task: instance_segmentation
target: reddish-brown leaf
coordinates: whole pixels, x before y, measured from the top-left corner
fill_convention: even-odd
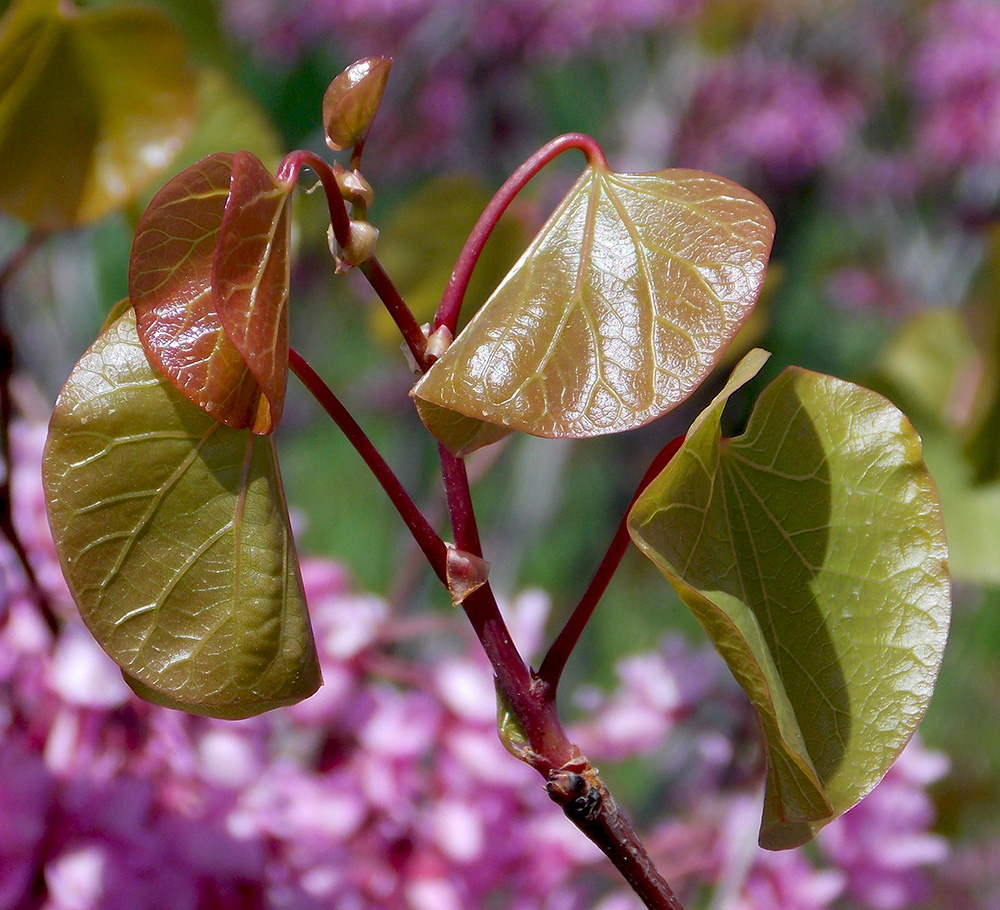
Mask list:
[[[212,285],[215,308],[228,336],[253,375],[264,396],[254,428],[256,432],[270,432],[280,420],[287,381],[288,363],[288,311],[290,224],[288,203],[292,185],[278,182],[254,154],[243,151],[233,156],[231,184],[212,264]]]
[[[342,150],[355,144],[364,138],[379,106],[392,64],[391,58],[379,57],[368,57],[352,63],[332,81],[323,98],[323,120],[326,131],[327,144],[334,150]]]
[[[137,225],[129,268],[129,297],[136,311],[139,336],[153,364],[187,397],[221,422],[236,428],[257,427],[261,397],[258,383],[241,355],[224,330],[214,304],[211,284],[213,258],[229,195],[233,156],[224,152],[208,156],[175,177],[156,194]]]

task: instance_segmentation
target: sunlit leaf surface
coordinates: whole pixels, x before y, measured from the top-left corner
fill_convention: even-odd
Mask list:
[[[288,200],[292,187],[277,184],[258,159],[246,151],[233,155],[221,153],[208,156],[172,179],[153,199],[140,220],[133,243],[129,277],[129,296],[137,312],[139,334],[152,361],[184,394],[209,413],[233,428],[250,427],[257,433],[270,433],[281,418],[287,375],[287,312],[289,273],[289,237]]]
[[[0,23],[0,208],[40,229],[61,229],[96,219],[129,200],[146,182],[166,168],[191,128],[194,112],[194,84],[185,62],[183,41],[168,20],[152,10],[123,6],[84,10],[53,0],[16,0]]]
[[[696,171],[670,170],[647,174],[615,174],[598,168],[588,168],[487,303],[413,390],[414,397],[473,417],[547,437],[585,437],[626,430],[649,422],[683,401],[706,377],[752,309],[758,297],[773,236],[773,219],[764,205],[745,189],[727,180]]]
[[[65,577],[86,624],[136,688],[158,702],[217,717],[243,717],[297,701],[316,691],[320,678],[272,438],[226,427],[198,408],[153,370],[138,339],[133,312],[128,310],[103,333],[75,368],[56,404],[44,458],[44,482],[50,520]]]
[[[266,400],[254,428],[258,432],[270,432],[280,421],[287,382],[288,362],[288,321],[290,224],[288,203],[292,185],[279,183],[253,154],[243,151],[233,156],[230,190],[213,259],[211,280],[214,304],[227,334],[254,376]]]
[[[919,440],[904,416],[884,398],[848,382],[790,367],[763,391],[743,436],[722,440],[718,423],[727,397],[748,376],[740,375],[701,416],[674,459],[638,499],[628,519],[633,539],[665,574],[686,604],[695,613],[756,707],[766,739],[768,774],[761,844],[771,848],[795,847],[867,794],[885,774],[925,713],[941,661],[951,609],[945,542],[937,493],[922,460]]]
[[[350,147],[364,138],[378,109],[392,65],[392,59],[383,57],[367,57],[352,63],[333,80],[324,95],[322,111],[327,143],[333,150],[340,150]]]
[[[218,153],[203,159],[172,179],[153,199],[138,224],[133,243],[129,273],[129,297],[136,311],[139,335],[153,364],[185,395],[209,413],[233,427],[254,426],[261,408],[259,384],[225,331],[215,307],[211,284],[212,263],[229,193],[233,155]]]

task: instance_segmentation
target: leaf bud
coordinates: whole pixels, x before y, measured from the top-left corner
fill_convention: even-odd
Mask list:
[[[328,147],[336,151],[355,146],[364,139],[379,106],[392,63],[391,58],[377,56],[364,58],[351,64],[333,80],[327,89],[323,101],[323,119]]]
[[[370,222],[352,220],[349,244],[341,249],[337,243],[331,226],[328,230],[328,244],[337,264],[337,270],[341,273],[366,261],[374,256],[379,232]]]
[[[348,170],[335,165],[334,171],[336,179],[342,198],[353,206],[366,210],[371,204],[374,198],[374,191],[366,179],[356,170]]]
[[[445,325],[441,325],[433,332],[428,335],[425,351],[429,360],[434,361],[438,360],[452,343],[454,337],[450,329]]]

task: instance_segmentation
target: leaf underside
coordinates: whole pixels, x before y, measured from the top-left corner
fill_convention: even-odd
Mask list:
[[[54,0],[19,0],[10,6],[0,26],[0,208],[40,229],[62,229],[97,219],[132,198],[149,180],[168,166],[192,127],[194,113],[194,81],[186,65],[183,41],[170,22],[154,11],[136,8],[68,9]]]
[[[847,382],[790,367],[763,391],[742,437],[721,440],[719,421],[728,395],[748,377],[740,377],[699,417],[677,455],[636,501],[628,521],[635,544],[658,566],[702,624],[760,714],[769,770],[760,843],[773,850],[797,846],[860,800],[878,783],[909,739],[926,710],[940,666],[950,614],[947,553],[937,493],[922,460],[919,439],[904,416],[883,397]]]
[[[153,701],[216,717],[240,718],[303,699],[317,690],[320,676],[272,439],[222,425],[184,397],[151,367],[138,338],[132,309],[108,327],[74,369],[56,404],[45,452],[43,474],[50,521],[65,576],[85,623],[135,688]]]
[[[507,427],[546,437],[587,437],[631,429],[653,420],[683,401],[706,377],[757,302],[773,236],[773,218],[754,195],[730,181],[700,172],[676,169],[647,174],[616,174],[602,169],[588,168],[496,291],[411,393],[419,401]]]

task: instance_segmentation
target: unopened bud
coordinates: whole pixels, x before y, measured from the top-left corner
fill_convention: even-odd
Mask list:
[[[351,64],[331,82],[323,98],[323,120],[326,132],[326,140],[331,149],[338,151],[352,146],[363,140],[379,106],[392,63],[391,58],[368,57]]]
[[[332,227],[328,228],[328,244],[336,262],[338,272],[344,272],[366,261],[374,256],[379,233],[378,229],[366,221],[351,221],[350,240],[346,247],[340,248],[336,240]]]
[[[488,580],[490,569],[490,563],[480,557],[449,545],[447,549],[446,564],[446,576],[447,584],[453,603],[457,606]]]
[[[370,206],[374,198],[374,191],[366,179],[356,170],[347,170],[335,165],[335,174],[339,189],[342,197],[353,206],[360,207],[365,210]]]

